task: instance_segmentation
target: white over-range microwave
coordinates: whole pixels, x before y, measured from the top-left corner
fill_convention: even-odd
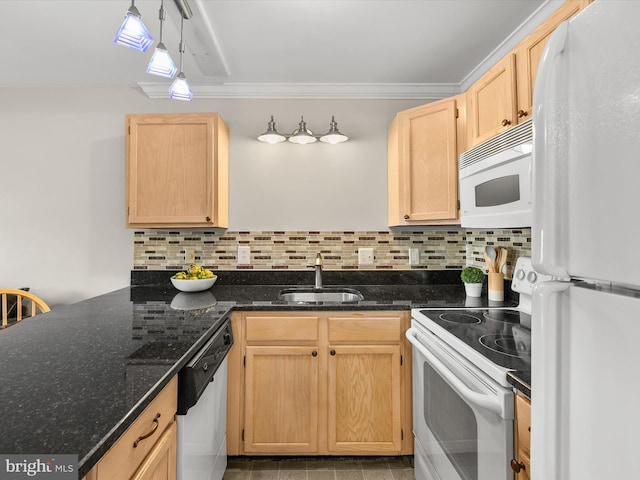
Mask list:
[[[459,155],[459,190],[461,226],[468,228],[511,228],[530,227],[532,220],[532,191],[531,180],[533,132],[531,119],[484,142]]]

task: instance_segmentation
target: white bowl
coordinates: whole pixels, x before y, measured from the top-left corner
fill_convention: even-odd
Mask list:
[[[213,278],[191,280],[185,279],[175,279],[171,276],[171,281],[174,287],[179,290],[185,292],[198,292],[206,290],[210,288],[214,284],[217,279],[217,276],[211,277]]]
[[[170,305],[172,309],[181,310],[203,310],[213,306],[217,303],[215,298],[211,291],[203,291],[201,292],[181,292],[175,295]]]

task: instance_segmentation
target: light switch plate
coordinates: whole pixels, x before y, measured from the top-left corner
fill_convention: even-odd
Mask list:
[[[249,265],[250,263],[250,247],[248,246],[238,246],[237,260],[237,264],[240,265]]]
[[[359,265],[374,265],[374,248],[358,248],[358,261]]]
[[[419,249],[415,248],[410,248],[409,251],[409,265],[411,266],[415,266],[419,265]]]
[[[196,263],[196,249],[193,247],[185,247],[184,250],[185,254],[184,255],[184,263],[188,264],[192,264]]]

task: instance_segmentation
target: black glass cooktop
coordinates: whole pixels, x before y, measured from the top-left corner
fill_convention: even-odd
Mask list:
[[[530,315],[516,310],[478,309],[474,310],[420,310],[420,313],[494,363],[505,368],[524,371],[530,370],[531,347],[531,330],[520,323],[530,325]]]

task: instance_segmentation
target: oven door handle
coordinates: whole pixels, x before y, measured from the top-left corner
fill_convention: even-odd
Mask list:
[[[504,418],[506,414],[503,403],[500,398],[493,395],[487,395],[475,392],[468,387],[440,360],[421,343],[417,338],[421,335],[419,331],[412,327],[406,331],[406,337],[418,352],[425,357],[428,362],[437,373],[464,399],[470,403],[490,411]]]

